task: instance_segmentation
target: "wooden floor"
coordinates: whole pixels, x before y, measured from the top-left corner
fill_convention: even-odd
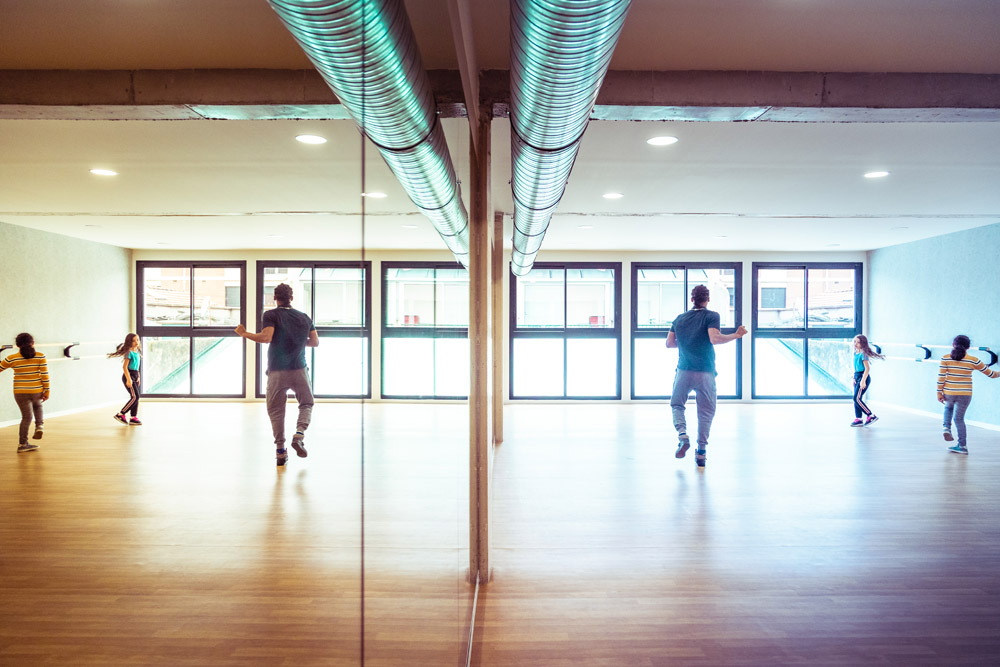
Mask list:
[[[721,405],[704,471],[691,458],[676,461],[667,405],[515,405],[507,408],[506,442],[497,449],[494,483],[493,581],[480,592],[472,659],[475,665],[1000,665],[1000,432],[970,428],[969,458],[947,453],[935,419],[886,410],[872,428],[850,429],[850,405]],[[462,405],[367,405],[363,414],[357,404],[319,404],[309,434],[310,457],[275,471],[263,404],[150,403],[143,406],[144,427],[121,427],[104,411],[50,419],[39,452],[16,455],[16,426],[0,431],[0,665],[362,665],[464,665],[472,592],[468,584],[467,408]]]
[[[970,428],[969,458],[946,452],[938,420],[887,410],[871,428],[852,429],[850,405],[721,405],[713,431],[706,470],[697,470],[692,456],[676,461],[668,406],[519,406],[511,410],[504,443],[497,452],[494,486],[494,580],[479,600],[473,663],[484,666],[533,665],[643,666],[680,665],[1000,665],[1000,432]]]

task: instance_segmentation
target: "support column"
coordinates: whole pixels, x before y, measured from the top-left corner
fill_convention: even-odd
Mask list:
[[[504,343],[504,289],[506,274],[504,259],[504,213],[494,212],[492,254],[492,345],[493,401],[492,421],[494,446],[503,442],[504,374],[503,364],[506,350]]]
[[[480,110],[478,125],[469,129],[477,135],[477,139],[470,144],[471,179],[471,191],[469,251],[469,315],[470,367],[471,371],[469,400],[470,420],[470,581],[478,572],[479,583],[486,583],[489,579],[489,489],[492,442],[490,405],[492,390],[490,374],[492,337],[490,324],[491,290],[490,274],[491,262],[491,226],[493,215],[490,193],[491,115],[487,106]]]

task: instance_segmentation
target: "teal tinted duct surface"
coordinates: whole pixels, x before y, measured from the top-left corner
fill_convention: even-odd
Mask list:
[[[516,275],[525,275],[530,271],[553,213],[563,194],[601,84],[605,75],[632,0],[511,0],[511,102],[510,107],[514,225],[512,269]]]
[[[402,0],[267,0],[363,132],[376,146],[412,201],[432,223],[458,261],[466,266],[468,261],[468,215],[461,198],[459,185],[437,114],[433,95]]]

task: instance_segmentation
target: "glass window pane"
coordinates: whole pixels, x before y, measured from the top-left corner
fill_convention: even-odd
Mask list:
[[[436,316],[434,322],[437,327],[448,327],[467,328],[469,324],[469,276],[466,269],[442,269],[438,268],[436,272]]]
[[[383,394],[393,396],[434,396],[434,338],[384,338],[383,343],[382,367],[383,379]]]
[[[685,311],[688,303],[685,296],[684,281],[684,270],[680,268],[675,269],[666,268],[662,269],[637,269],[637,317],[636,328],[669,328],[675,317]]]
[[[612,338],[571,339],[566,340],[566,355],[567,395],[581,397],[615,397],[617,393],[617,340]]]
[[[316,312],[313,324],[318,327],[364,327],[365,270],[361,268],[342,267],[330,268],[314,268],[314,278],[316,294],[315,302]]]
[[[243,393],[244,374],[243,369],[243,339],[238,337],[218,337],[206,338],[196,337],[194,341],[194,357],[193,394],[218,394],[239,395]]]
[[[721,328],[736,327],[735,316],[735,271],[731,269],[707,268],[688,269],[688,292],[685,302],[690,306],[690,292],[696,285],[704,285],[710,289],[710,302],[708,308],[719,313]]]
[[[804,328],[804,269],[758,269],[758,328]]]
[[[855,269],[808,269],[808,326],[816,328],[854,328]]]
[[[321,336],[319,346],[314,349],[315,358],[314,393],[321,396],[362,396],[368,393],[368,338],[357,336],[338,337]]]
[[[191,326],[191,287],[189,267],[144,267],[143,276],[143,325],[148,326]]]
[[[611,328],[615,326],[615,277],[613,269],[587,269],[569,268],[565,270],[566,282],[566,307],[567,327]]]
[[[716,386],[717,396],[735,397],[737,393],[737,350],[738,340],[715,346],[716,358]]]
[[[516,281],[516,326],[520,328],[563,328],[565,309],[564,269],[534,269],[525,276],[519,276]]]
[[[275,308],[273,293],[275,286],[284,283],[290,285],[293,290],[293,296],[292,307],[312,317],[312,269],[307,267],[269,267],[274,269],[274,273],[270,273],[265,269],[263,289],[263,302],[261,312]]]
[[[803,380],[804,366],[803,355],[804,341],[800,339],[766,338],[757,338],[755,342],[754,369],[755,394],[759,396],[784,396],[799,397],[803,395]]]
[[[671,395],[674,376],[678,361],[678,348],[666,348],[666,337],[659,338],[636,338],[634,349],[634,391],[636,397],[650,397],[654,396],[667,397]]]
[[[435,381],[434,396],[457,397],[465,397],[469,395],[470,379],[470,350],[468,338],[437,338],[434,343]]]
[[[513,396],[538,397],[564,397],[563,362],[563,339],[516,338],[513,345]]]
[[[388,268],[386,274],[387,297],[386,314],[386,326],[435,326],[435,268]]]
[[[853,347],[851,339],[810,339],[808,345],[808,395],[813,396],[850,396],[853,391]]]
[[[235,299],[227,298],[227,290],[241,288],[241,270],[237,267],[196,267],[194,271],[194,327],[228,327],[238,325],[241,321],[240,305],[238,292]],[[235,301],[235,305],[229,304]]]
[[[145,337],[142,341],[143,355],[141,367],[141,390],[143,394],[190,394],[189,364],[190,360],[190,338]]]

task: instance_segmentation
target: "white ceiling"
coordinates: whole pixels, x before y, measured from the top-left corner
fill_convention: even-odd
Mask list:
[[[547,235],[543,250],[866,250],[1000,221],[1000,123],[766,123],[594,121],[588,130],[564,198]],[[0,120],[0,221],[133,248],[176,249],[263,248],[359,248],[361,243],[362,166],[360,137],[351,121],[102,121]],[[1000,3],[992,0],[839,0],[835,4],[804,0],[635,0],[612,66],[617,69],[759,69],[793,71],[895,71],[1000,72]],[[125,3],[109,0],[52,0],[46,3],[0,0],[0,68],[309,67],[264,0],[176,0],[169,3]],[[441,241],[411,204],[370,144],[364,162],[365,188],[387,192],[386,200],[365,200],[364,244],[370,248],[442,249]],[[411,0],[407,4],[428,68],[456,67],[445,0]],[[471,2],[480,66],[506,68],[507,2]],[[496,208],[510,213],[508,123],[497,119],[493,136],[493,191]],[[468,184],[468,133],[464,119],[444,121],[450,149],[464,182]],[[644,139],[657,134],[677,135],[679,144],[661,149],[647,146]],[[299,133],[318,133],[330,139],[324,146],[307,146],[292,140]],[[105,179],[87,172],[98,165],[113,168],[121,175]],[[886,180],[866,180],[861,174],[877,168],[893,172]],[[609,202],[599,196],[606,191],[624,192],[625,198]]]

